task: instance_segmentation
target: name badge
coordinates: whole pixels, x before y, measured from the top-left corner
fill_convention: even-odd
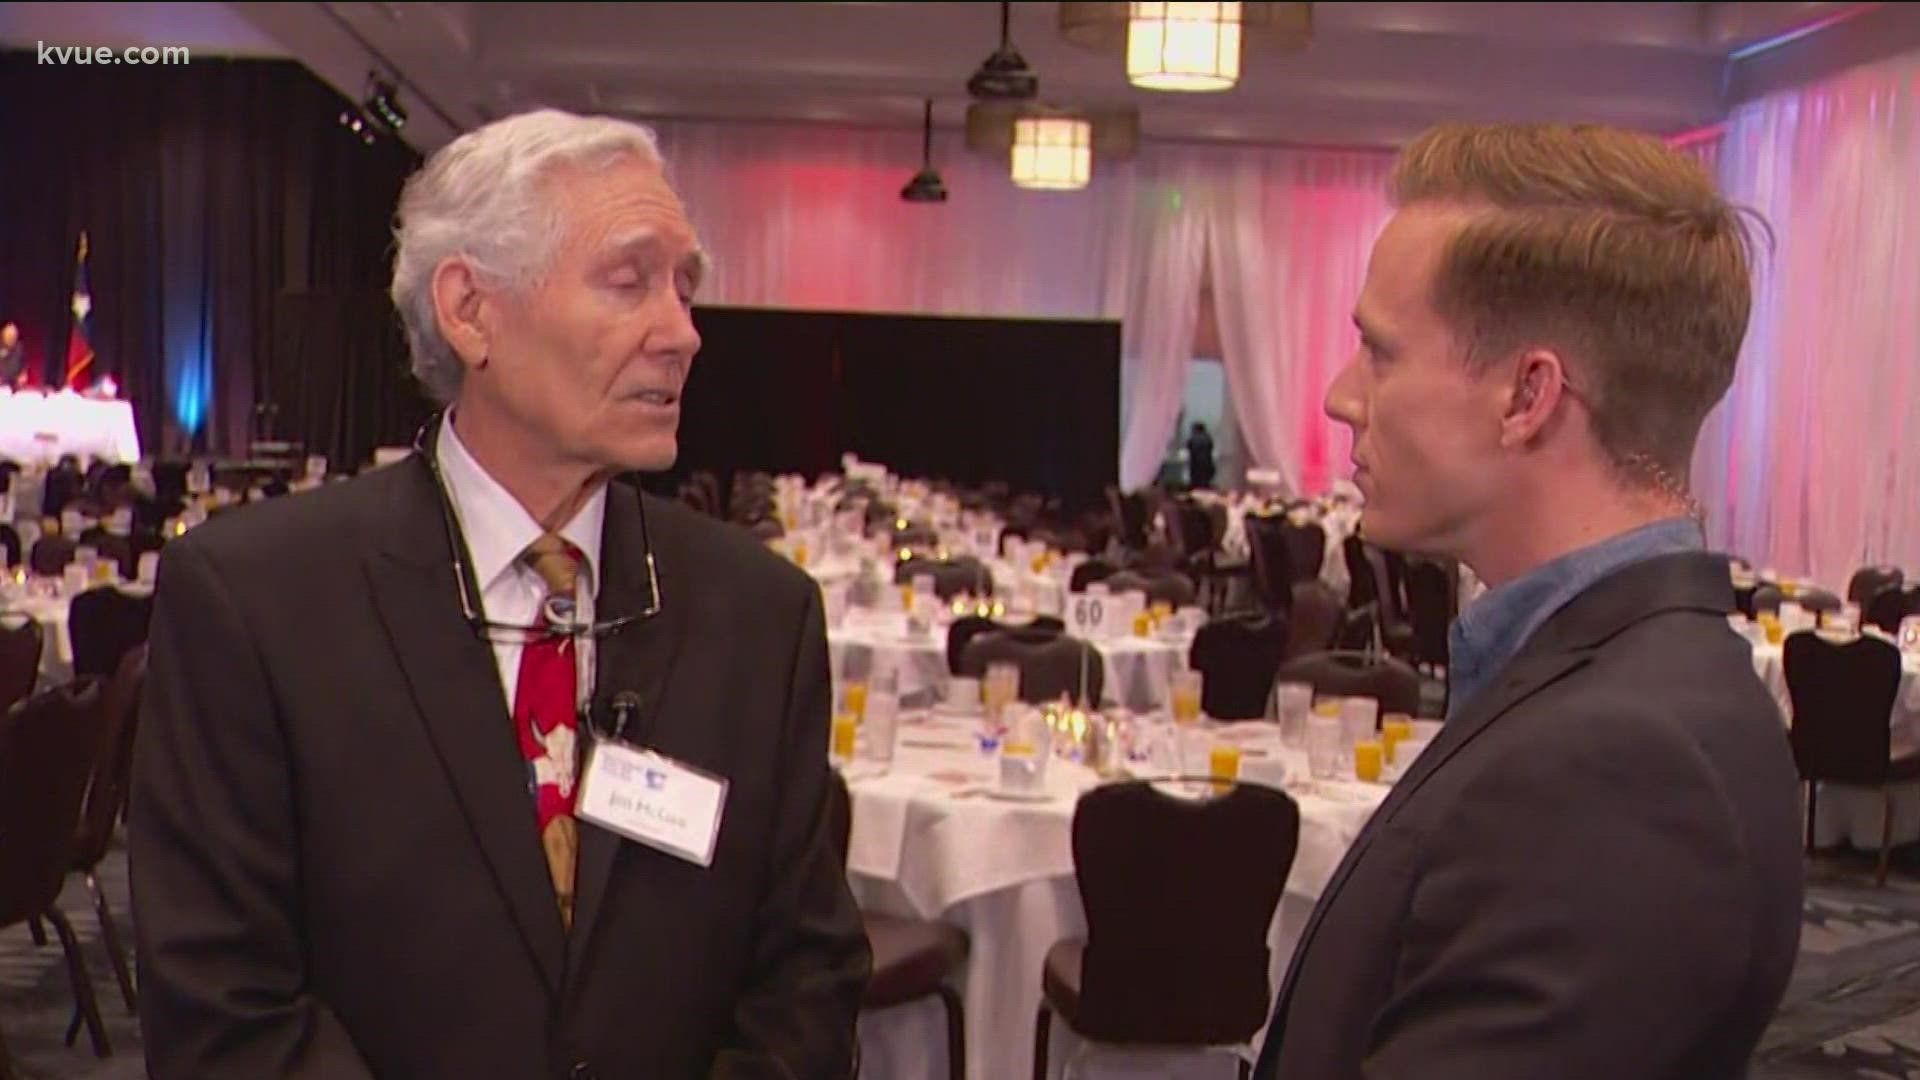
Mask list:
[[[728,783],[653,751],[620,743],[596,740],[589,752],[575,810],[579,818],[702,867],[710,867],[722,817]]]

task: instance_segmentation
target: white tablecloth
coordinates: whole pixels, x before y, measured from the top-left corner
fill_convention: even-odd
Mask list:
[[[28,616],[41,625],[43,638],[38,685],[42,688],[58,685],[71,679],[73,670],[73,656],[69,625],[70,597],[35,595],[0,599],[0,613],[16,612]]]
[[[12,392],[0,390],[0,459],[51,462],[66,454],[130,463],[140,460],[140,449],[131,403],[121,400],[95,400],[68,391],[46,394],[36,391]]]
[[[1844,842],[1861,849],[1878,850],[1882,833],[1883,800],[1879,790],[1823,781],[1817,801],[1815,821],[1815,844],[1830,847]],[[1908,653],[1902,656],[1902,679],[1889,720],[1895,748],[1920,746],[1920,654]],[[1894,845],[1920,841],[1920,783],[1893,784],[1891,791],[1891,832]],[[1789,725],[1792,719],[1791,700],[1784,672],[1783,647],[1759,641],[1753,644],[1754,668],[1778,702]]]
[[[971,720],[931,715],[903,724],[896,759],[885,775],[865,761],[849,770],[854,798],[848,869],[856,892],[867,909],[945,921],[968,930],[973,942],[961,989],[967,1012],[967,1048],[970,1080],[1000,1080],[1028,1076],[1044,956],[1057,941],[1085,934],[1070,843],[1074,799],[1097,779],[1079,765],[1055,760],[1047,777],[1054,797],[1043,804],[1003,802],[989,794],[994,761],[977,751]],[[1338,781],[1293,792],[1302,814],[1299,849],[1269,935],[1271,989],[1276,991],[1315,900],[1387,788]],[[860,1024],[865,1077],[898,1080],[946,1077],[943,1012],[927,1001],[869,1015]],[[1101,1076],[1232,1077],[1233,1065],[1225,1059],[1103,1054],[1093,1064]],[[1306,775],[1304,755],[1279,749],[1272,724],[1234,725],[1232,739],[1269,762],[1284,761],[1291,777]],[[1054,1076],[1080,1043],[1057,1021],[1053,1031]]]
[[[949,675],[946,653],[946,627],[938,623],[923,637],[908,634],[903,614],[854,609],[840,626],[828,630],[830,657],[836,683],[851,678],[869,678],[877,673],[892,673],[902,702],[926,705],[943,698]],[[1165,706],[1172,672],[1181,667],[1191,645],[1191,634],[1168,637],[1123,637],[1094,643],[1104,663],[1103,699],[1140,712]]]

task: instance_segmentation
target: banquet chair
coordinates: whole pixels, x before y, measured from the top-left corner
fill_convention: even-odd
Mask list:
[[[1202,712],[1215,720],[1264,719],[1273,682],[1286,650],[1289,626],[1285,616],[1261,612],[1209,620],[1196,634],[1189,651],[1189,667],[1202,673]]]
[[[25,558],[21,536],[10,524],[0,523],[0,569],[10,569],[21,564]]]
[[[1144,573],[1138,570],[1125,570],[1114,574],[1106,579],[1105,583],[1112,594],[1134,591],[1145,593],[1149,604],[1159,603],[1168,604],[1177,609],[1193,605],[1197,593],[1191,579],[1176,570],[1157,573]]]
[[[1822,589],[1806,589],[1797,593],[1792,599],[1799,604],[1804,610],[1821,615],[1839,613],[1843,606],[1842,600],[1832,592]]]
[[[99,559],[114,561],[124,579],[132,579],[135,575],[135,554],[129,537],[117,535],[108,531],[105,527],[96,525],[83,532],[78,539],[78,546],[90,546],[94,548]]]
[[[1777,615],[1784,599],[1781,589],[1777,585],[1763,584],[1755,589],[1753,597],[1753,614],[1756,618],[1761,612],[1770,612]]]
[[[1455,617],[1458,589],[1450,569],[1437,562],[1421,559],[1410,562],[1405,582],[1409,617],[1414,639],[1412,662],[1418,667],[1445,668],[1449,658],[1449,631]]]
[[[979,635],[1006,629],[1003,625],[991,618],[979,615],[964,615],[954,620],[948,628],[946,655],[949,673],[955,676],[963,675],[962,662],[968,644]]]
[[[1369,604],[1357,609],[1344,609],[1340,614],[1332,646],[1333,650],[1359,653],[1374,654],[1379,653],[1376,605]]]
[[[1103,657],[1090,643],[1057,630],[1032,626],[982,633],[968,643],[961,657],[960,674],[982,678],[991,663],[1012,662],[1020,669],[1020,699],[1027,704],[1045,704],[1065,696],[1079,702],[1096,705],[1103,700],[1105,671]]]
[[[1783,649],[1784,670],[1793,712],[1789,738],[1799,775],[1807,786],[1806,849],[1813,851],[1817,792],[1820,781],[1880,787],[1883,805],[1881,843],[1875,884],[1885,885],[1891,846],[1891,784],[1920,779],[1920,747],[1895,747],[1892,741],[1891,718],[1902,676],[1900,654],[1893,644],[1865,635],[1839,645],[1809,631],[1789,634]]]
[[[1267,1020],[1270,1002],[1268,933],[1299,843],[1300,812],[1291,797],[1276,788],[1239,783],[1222,794],[1196,800],[1166,794],[1144,780],[1094,788],[1078,800],[1071,827],[1075,869],[1087,925],[1086,937],[1058,942],[1046,954],[1035,1036],[1034,1077],[1046,1080],[1053,1015],[1085,1039],[1102,1044],[1188,1047],[1200,1052],[1247,1043]],[[1237,1062],[1242,1079],[1251,1073],[1244,1057]]]
[[[1903,589],[1885,589],[1871,600],[1865,609],[1864,622],[1876,626],[1890,635],[1898,633],[1900,624],[1905,617],[1920,615],[1920,583]]]
[[[72,538],[54,535],[43,535],[34,543],[28,556],[29,569],[35,575],[51,577],[61,576],[66,566],[74,560],[78,546]]]
[[[1340,597],[1333,588],[1318,580],[1297,582],[1291,589],[1288,641],[1283,663],[1311,653],[1323,652],[1335,647],[1334,642],[1344,622],[1346,613]]]
[[[893,579],[896,585],[910,585],[915,577],[924,575],[933,577],[935,594],[944,602],[964,594],[982,597],[993,596],[995,584],[993,577],[984,564],[970,556],[960,556],[945,560],[917,557],[897,563]]]
[[[6,842],[0,844],[0,929],[40,917],[52,924],[64,950],[75,1003],[76,1023],[69,1027],[67,1044],[71,1046],[80,1022],[85,1023],[95,1055],[104,1059],[111,1051],[77,934],[57,902],[69,866],[81,802],[97,756],[102,724],[100,689],[96,680],[83,679],[39,694],[16,705],[0,718],[0,835]],[[9,1062],[0,1055],[0,1076],[11,1075]]]
[[[137,998],[126,952],[106,896],[97,879],[97,872],[111,845],[121,810],[128,797],[140,697],[146,675],[147,649],[143,643],[126,654],[102,694],[103,733],[75,835],[70,872],[81,874],[92,899],[107,953],[129,1014],[137,1014]]]
[[[1104,581],[1116,573],[1116,569],[1111,563],[1099,558],[1089,558],[1074,568],[1069,578],[1069,592],[1074,593],[1084,593],[1088,585]]]
[[[153,605],[153,595],[133,595],[114,586],[102,586],[85,591],[72,598],[69,609],[69,629],[75,675],[106,679],[113,676],[127,653],[147,640]]]
[[[1850,579],[1846,594],[1847,601],[1858,605],[1864,610],[1873,599],[1889,588],[1899,590],[1905,585],[1905,574],[1899,567],[1883,566],[1864,567],[1856,571]]]
[[[861,1012],[878,1010],[938,996],[946,1018],[950,1080],[962,1080],[966,1076],[964,1005],[949,980],[967,962],[971,941],[965,931],[942,922],[876,914],[860,911],[872,956],[872,971],[861,1001]],[[851,797],[844,778],[836,771],[829,792],[829,826],[844,868],[848,856],[851,819]]]
[[[1276,676],[1279,681],[1309,683],[1317,696],[1369,697],[1379,701],[1381,714],[1396,713],[1419,715],[1421,702],[1421,681],[1417,672],[1402,661],[1391,657],[1370,655],[1348,651],[1330,651],[1298,657],[1284,664]]]
[[[17,612],[0,612],[0,717],[17,702],[27,699],[37,682],[44,644],[44,630],[40,624],[27,615]]]
[[[1315,522],[1296,525],[1281,516],[1279,520],[1281,534],[1291,557],[1291,570],[1294,582],[1318,579],[1325,556],[1326,533],[1323,526]]]
[[[1243,524],[1248,547],[1253,591],[1258,605],[1265,610],[1284,614],[1290,610],[1292,584],[1300,578],[1293,565],[1292,548],[1287,539],[1284,518],[1248,513]]]

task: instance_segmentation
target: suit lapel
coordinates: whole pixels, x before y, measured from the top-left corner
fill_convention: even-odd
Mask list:
[[[682,637],[687,597],[667,595],[668,584],[682,562],[673,557],[671,544],[662,544],[664,529],[654,528],[651,537],[656,568],[662,580],[660,613],[597,643],[594,706],[595,715],[606,715],[608,702],[621,691],[634,691],[641,696],[641,707],[624,739],[637,745],[648,746],[668,705],[666,686]],[[645,610],[650,600],[638,493],[621,483],[610,484],[604,525],[601,561],[602,578],[596,600],[596,618],[608,618]],[[568,972],[577,971],[601,908],[622,838],[597,826],[582,821],[576,879],[575,916],[568,943]]]
[[[1598,646],[1635,623],[1658,614],[1682,610],[1721,615],[1732,610],[1733,597],[1723,561],[1705,553],[1684,553],[1657,557],[1628,566],[1587,589],[1543,624],[1500,677],[1443,727],[1435,741],[1393,789],[1367,823],[1323,891],[1297,945],[1275,1005],[1273,1022],[1261,1063],[1264,1069],[1281,1038],[1291,997],[1318,928],[1376,834],[1387,826],[1426,781],[1486,728],[1536,694],[1587,664]]]
[[[544,977],[552,990],[560,987],[564,937],[527,787],[527,771],[514,734],[492,649],[463,619],[444,517],[427,466],[417,460],[394,466],[411,474],[398,480],[387,527],[388,545],[369,559],[368,570],[377,607],[428,734],[486,860]]]
[[[1373,837],[1377,835],[1445,762],[1500,717],[1561,678],[1584,665],[1588,658],[1585,653],[1560,651],[1531,652],[1510,665],[1506,676],[1481,694],[1453,720],[1444,725],[1432,746],[1417,759],[1411,770],[1395,784],[1389,794],[1367,822],[1321,894],[1299,940],[1275,1005],[1276,1025],[1283,1023],[1291,994],[1320,923],[1361,860]]]

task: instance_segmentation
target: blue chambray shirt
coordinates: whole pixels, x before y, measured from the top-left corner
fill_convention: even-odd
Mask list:
[[[1705,549],[1699,525],[1692,518],[1676,517],[1654,522],[1558,557],[1513,580],[1491,590],[1460,614],[1450,631],[1448,720],[1453,719],[1520,651],[1532,634],[1559,610],[1599,580],[1630,565],[1660,556]]]

